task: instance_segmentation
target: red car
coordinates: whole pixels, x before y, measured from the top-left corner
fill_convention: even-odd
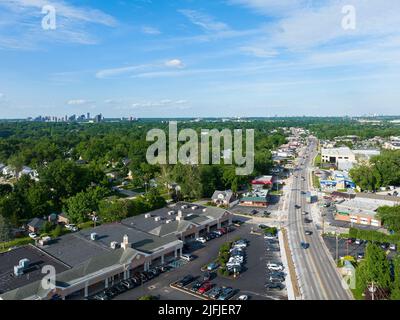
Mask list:
[[[212,286],[211,282],[207,282],[209,281],[205,282],[198,290],[198,293],[203,294],[210,290],[212,287]]]
[[[221,228],[217,230],[221,232],[224,234],[228,233],[227,232],[227,229],[225,228]]]

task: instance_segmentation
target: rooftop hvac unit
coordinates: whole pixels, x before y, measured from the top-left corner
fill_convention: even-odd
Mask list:
[[[25,258],[26,259],[21,259],[19,262],[19,266],[23,268],[27,268],[29,266],[30,262],[30,260]]]
[[[120,246],[120,244],[116,241],[114,241],[110,243],[110,244],[111,249],[115,249],[114,250],[119,248]]]
[[[23,275],[24,271],[24,267],[19,265],[18,266],[14,266],[14,274],[15,276],[19,276]]]
[[[175,213],[176,212],[172,210],[168,212],[168,215],[174,215]]]
[[[157,222],[161,221],[161,217],[155,217],[154,221],[155,220]]]
[[[145,218],[150,218],[151,216],[150,212],[149,214],[148,212],[146,215],[145,213]]]
[[[98,236],[98,234],[96,233],[91,233],[90,235],[90,239],[93,241],[97,240]]]

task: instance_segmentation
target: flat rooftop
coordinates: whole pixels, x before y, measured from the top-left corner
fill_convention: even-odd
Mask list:
[[[176,225],[176,219],[179,211],[181,211],[186,221],[198,225],[202,225],[222,217],[226,210],[214,207],[208,207],[184,202],[180,202],[151,212],[150,213],[132,217],[122,220],[123,225],[143,231],[147,233],[151,233],[158,228],[166,224]]]
[[[41,271],[43,266],[48,265],[54,266],[57,273],[58,274],[69,269],[66,265],[32,245],[26,245],[28,246],[23,246],[4,253],[0,253],[0,294],[32,283],[36,281],[41,280],[44,276]],[[25,271],[23,275],[19,276],[14,276],[14,266],[18,265],[21,259],[29,259],[30,263],[29,267]]]

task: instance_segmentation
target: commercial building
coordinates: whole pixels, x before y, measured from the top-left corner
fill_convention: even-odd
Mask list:
[[[397,203],[393,201],[379,200],[375,199],[359,198],[357,197],[349,200],[345,200],[340,203],[336,204],[336,210],[335,219],[337,220],[350,222],[355,224],[368,225],[375,227],[381,227],[381,223],[380,219],[376,216],[378,208],[382,206],[393,206]]]
[[[154,266],[161,265],[180,256],[185,242],[188,242],[212,230],[231,224],[232,216],[230,212],[220,208],[199,206],[194,204],[180,202],[146,214],[126,219],[119,223],[107,224],[62,236],[50,243],[40,247],[32,246],[25,246],[0,255],[0,277],[6,278],[0,287],[0,299],[9,300],[32,299],[49,299],[56,294],[64,299],[76,295],[84,297],[94,294],[124,279],[128,278],[137,271],[145,271]],[[42,265],[56,266],[57,274],[55,288],[45,289],[41,284],[41,280],[44,275],[39,274]],[[20,268],[20,260],[27,261],[24,268]],[[13,269],[18,270],[19,274],[13,274]],[[28,255],[32,251],[37,253]]]
[[[269,190],[261,189],[257,190],[254,190],[243,195],[240,200],[240,205],[244,206],[257,207],[267,207],[269,203],[269,199],[268,194],[269,194]]]
[[[328,163],[335,164],[339,170],[349,170],[359,161],[367,161],[373,156],[379,155],[381,151],[375,150],[352,150],[347,147],[342,147],[338,148],[321,148],[321,157],[322,163]]]

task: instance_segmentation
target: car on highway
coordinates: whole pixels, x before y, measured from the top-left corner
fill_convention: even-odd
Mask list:
[[[191,275],[187,275],[179,281],[178,280],[177,285],[181,286],[185,286],[194,281],[194,277]]]
[[[306,229],[305,234],[310,236],[311,234],[312,236],[313,232],[309,230],[307,230]]]
[[[305,218],[304,221],[304,223],[308,224],[313,222],[314,221],[308,218]]]
[[[310,244],[305,242],[301,242],[301,247],[304,249],[308,249],[310,246]]]
[[[296,208],[294,209],[300,209],[301,207],[301,206],[296,204],[294,207]]]

